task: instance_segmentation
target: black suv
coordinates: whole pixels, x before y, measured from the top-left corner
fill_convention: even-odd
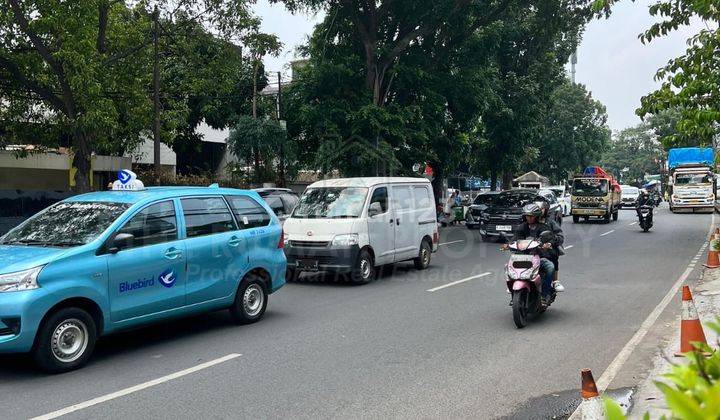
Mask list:
[[[254,190],[265,200],[279,219],[282,222],[290,216],[299,199],[298,195],[290,189],[282,188],[259,188]]]
[[[547,202],[549,206],[548,217],[560,224],[562,223],[562,210],[552,191],[532,189],[516,189],[502,192],[494,196],[489,205],[476,216],[474,210],[473,217],[480,220],[480,233],[484,242],[493,237],[508,239],[513,237],[515,231],[522,222],[522,210],[525,205],[535,202]]]

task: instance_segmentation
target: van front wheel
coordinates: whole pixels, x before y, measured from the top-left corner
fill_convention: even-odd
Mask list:
[[[423,240],[420,246],[418,257],[413,260],[415,268],[419,270],[424,270],[428,268],[430,264],[431,259],[432,249],[430,245],[427,240]]]
[[[366,284],[371,282],[375,279],[376,273],[372,256],[367,250],[364,249],[360,251],[355,266],[351,271],[350,276],[351,281],[356,284]]]
[[[55,373],[67,372],[81,367],[88,361],[94,349],[97,337],[96,325],[91,315],[79,308],[69,307],[58,310],[47,318],[40,327],[32,355],[36,363],[41,369]]]

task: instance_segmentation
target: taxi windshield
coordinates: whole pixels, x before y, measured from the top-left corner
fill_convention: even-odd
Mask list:
[[[359,217],[363,209],[368,189],[355,187],[329,187],[327,188],[312,188],[307,190],[302,196],[292,216],[295,218],[355,218]]]
[[[13,229],[0,239],[0,244],[67,247],[83,245],[92,241],[108,228],[131,205],[122,203],[88,202],[60,202],[37,214]]]

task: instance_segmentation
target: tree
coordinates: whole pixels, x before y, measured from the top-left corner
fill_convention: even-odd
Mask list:
[[[645,174],[659,174],[662,170],[662,164],[665,155],[661,145],[657,140],[653,127],[646,123],[642,123],[637,126],[626,129],[617,134],[612,140],[602,159],[602,166],[619,177],[621,182],[637,184],[642,183]]]
[[[218,115],[218,101],[211,104],[207,94],[236,94],[238,88],[239,52],[233,52],[233,45],[241,40],[250,28],[257,28],[259,22],[251,14],[246,1],[214,0],[164,0],[141,2],[117,0],[72,0],[60,2],[47,0],[0,0],[0,119],[4,121],[3,134],[9,138],[23,138],[22,132],[25,126],[42,135],[41,140],[50,145],[70,146],[74,153],[73,167],[77,168],[76,191],[87,191],[90,187],[89,173],[91,153],[121,153],[132,148],[147,135],[151,126],[152,62],[150,45],[153,39],[151,12],[157,7],[163,29],[161,39],[164,47],[162,75],[179,88],[161,84],[162,136],[168,143],[188,126],[189,115]],[[183,37],[183,43],[174,42]],[[199,73],[206,77],[202,82]]]
[[[717,81],[720,76],[720,55],[716,54],[720,47],[720,33],[717,26],[720,21],[720,3],[716,0],[681,0],[677,1],[663,0],[650,7],[651,15],[661,17],[662,21],[654,24],[639,37],[644,42],[650,42],[697,18],[714,23],[688,39],[688,47],[684,55],[673,59],[656,73],[655,79],[664,81],[659,89],[642,98],[640,108],[636,111],[639,116],[656,115],[672,109],[678,118],[675,127],[678,134],[665,139],[666,145],[696,143],[700,145],[706,145],[718,131],[717,126],[720,122],[720,86]]]
[[[574,172],[598,162],[610,142],[610,130],[607,125],[607,115],[605,107],[591,96],[584,86],[571,83],[568,79],[551,94],[549,109],[540,136],[538,150],[543,159],[538,159],[526,169],[534,168],[540,173],[551,178],[554,182],[558,183],[568,178],[569,173]]]
[[[73,166],[77,168],[76,187],[77,191],[87,191],[90,187],[89,173],[91,152],[109,146],[116,142],[131,144],[138,141],[141,130],[148,127],[149,104],[146,88],[148,84],[147,57],[136,56],[144,51],[134,51],[135,47],[146,43],[149,26],[147,15],[127,7],[123,2],[104,0],[58,2],[43,0],[30,1],[2,0],[0,4],[0,80],[6,81],[0,86],[0,98],[4,98],[10,104],[0,109],[0,118],[15,123],[22,122],[28,125],[56,126],[62,137],[66,137],[74,153]]]
[[[252,78],[253,84],[252,107],[252,112],[253,118],[257,118],[258,73],[262,66],[262,59],[267,55],[277,57],[282,49],[282,44],[275,35],[261,33],[256,29],[243,39],[250,52],[250,58],[252,65]]]
[[[274,170],[273,165],[276,160],[277,152],[285,141],[286,135],[285,131],[277,121],[246,116],[240,116],[230,133],[229,145],[235,155],[243,159],[247,162],[253,162],[253,179],[256,184],[268,179],[274,179]]]

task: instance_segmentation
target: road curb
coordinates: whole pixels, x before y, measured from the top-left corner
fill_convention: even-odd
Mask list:
[[[635,402],[628,414],[629,419],[642,419],[645,413],[649,413],[652,420],[665,416],[669,418],[671,414],[668,409],[662,393],[655,385],[656,381],[667,382],[663,376],[674,364],[685,363],[685,358],[673,357],[680,347],[680,319],[678,316],[673,322],[672,328],[673,334],[663,345],[653,362],[653,367],[648,376],[638,387],[634,398]],[[716,319],[720,314],[720,269],[714,269],[702,268],[701,274],[692,287],[696,308],[700,319],[703,324]],[[718,337],[712,329],[704,328],[707,339],[711,346],[718,342]]]

